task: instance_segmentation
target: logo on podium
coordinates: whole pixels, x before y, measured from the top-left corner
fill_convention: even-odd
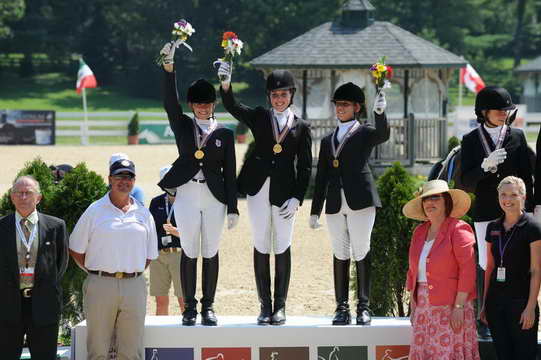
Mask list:
[[[194,360],[194,352],[193,348],[145,348],[145,360]]]
[[[409,356],[409,345],[390,345],[386,346],[376,346],[376,360],[407,360]]]
[[[251,360],[251,348],[202,348],[201,353],[201,360]]]
[[[259,360],[309,360],[309,347],[260,347],[259,350]]]
[[[318,347],[318,360],[368,360],[368,350],[366,346],[335,346],[333,347]]]

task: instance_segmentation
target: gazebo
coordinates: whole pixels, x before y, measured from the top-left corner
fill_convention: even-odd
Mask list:
[[[540,80],[541,74],[541,56],[528,63],[518,66],[514,71],[518,73],[523,85],[523,91],[520,102],[527,105],[527,111],[530,113],[537,113],[541,112],[541,84]]]
[[[389,22],[374,21],[374,8],[368,0],[351,0],[342,7],[341,15],[334,21],[325,23],[254,59],[249,63],[266,74],[275,69],[288,69],[294,73],[298,81],[295,102],[296,112],[312,122],[316,156],[320,138],[334,128],[335,122],[331,99],[332,94],[339,85],[351,81],[363,88],[367,99],[367,109],[371,109],[375,94],[375,88],[368,68],[381,57],[386,55],[387,63],[394,68],[392,88],[385,90],[388,104],[387,114],[392,127],[390,140],[377,148],[374,154],[374,164],[385,165],[397,160],[412,166],[416,160],[433,160],[445,156],[447,149],[447,123],[448,83],[454,69],[465,66],[466,62],[458,56]],[[367,121],[372,121],[372,115],[369,110]]]

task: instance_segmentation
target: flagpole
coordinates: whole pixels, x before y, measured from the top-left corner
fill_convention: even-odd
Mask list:
[[[82,137],[81,142],[82,140],[82,145],[88,145],[89,141],[88,136],[88,118],[87,109],[86,94],[85,87],[83,87],[82,90],[83,107],[84,113],[84,119],[82,129]]]
[[[458,81],[459,85],[458,92],[458,107],[461,107],[462,105],[463,97],[462,99],[463,85],[461,79],[462,68],[459,68],[458,75]],[[463,58],[465,57],[461,56],[462,59],[465,59]]]

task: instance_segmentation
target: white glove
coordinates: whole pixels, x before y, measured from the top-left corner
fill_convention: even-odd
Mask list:
[[[540,223],[541,223],[541,205],[536,205],[534,209],[534,219]]]
[[[309,224],[310,228],[315,230],[321,227],[321,225],[319,222],[319,216],[317,215],[311,215],[309,219]]]
[[[387,105],[386,101],[385,94],[383,91],[379,91],[381,92],[376,96],[373,108],[373,110],[376,114],[381,115],[385,110]]]
[[[163,63],[166,64],[172,64],[174,63],[174,59],[175,51],[180,45],[182,41],[178,39],[174,42],[167,42],[162,48],[160,52],[160,54],[164,55]]]
[[[223,83],[228,83],[228,85],[231,81],[232,69],[231,63],[219,60],[215,62],[214,61],[214,66],[219,65],[218,69],[217,74],[222,84]]]
[[[489,154],[489,156],[484,159],[481,165],[481,166],[485,172],[496,172],[497,168],[497,166],[505,161],[507,154],[506,150],[503,148],[501,148],[496,150]]]
[[[293,197],[286,201],[284,203],[281,207],[279,213],[279,215],[283,217],[284,219],[288,219],[294,216],[299,206],[299,200]]]
[[[230,230],[234,228],[238,224],[239,220],[239,216],[240,215],[233,213],[227,215],[227,229]]]

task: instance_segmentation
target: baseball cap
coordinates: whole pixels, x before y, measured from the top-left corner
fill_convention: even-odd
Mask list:
[[[130,160],[128,155],[124,153],[116,153],[112,154],[109,160],[109,165],[110,167],[116,162],[120,160]]]
[[[122,172],[128,172],[134,175],[135,177],[135,166],[134,164],[131,160],[125,159],[121,160],[119,160],[113,163],[110,167],[110,176],[112,176],[118,174]]]

